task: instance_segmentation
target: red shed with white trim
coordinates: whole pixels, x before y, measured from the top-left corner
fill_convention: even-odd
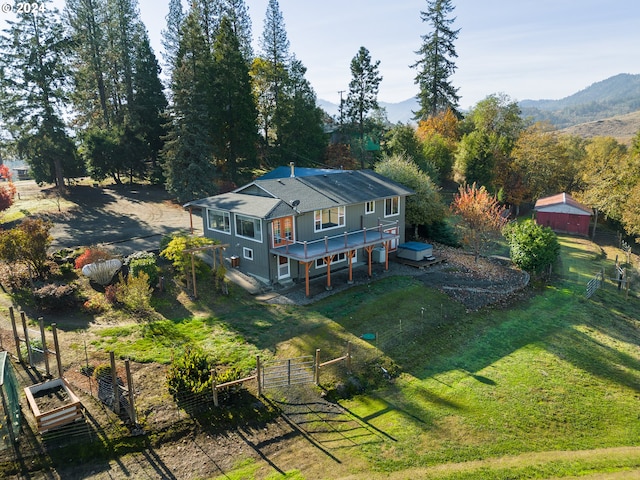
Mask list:
[[[589,232],[590,217],[593,214],[592,209],[580,203],[574,199],[567,193],[562,193],[552,196],[539,199],[536,203],[534,209],[536,213],[536,222],[540,225],[547,226],[557,232],[567,233],[588,236]]]

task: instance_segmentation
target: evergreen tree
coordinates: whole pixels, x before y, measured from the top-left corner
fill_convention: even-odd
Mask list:
[[[8,27],[0,38],[0,53],[4,61],[2,80],[3,100],[3,118],[9,121],[18,154],[27,160],[33,171],[37,181],[55,183],[62,194],[64,188],[65,164],[75,167],[75,149],[67,133],[62,119],[65,113],[64,105],[68,88],[68,57],[71,45],[65,34],[58,10],[46,1],[43,5],[47,14],[21,12],[14,21],[7,21]]]
[[[412,67],[418,69],[418,73],[415,78],[415,82],[421,90],[417,96],[421,108],[415,114],[415,120],[422,120],[435,115],[449,108],[460,117],[458,110],[459,100],[458,89],[453,86],[450,79],[456,69],[453,59],[457,57],[454,43],[458,36],[459,29],[454,31],[451,27],[455,20],[447,17],[454,9],[450,0],[427,0],[427,11],[421,11],[421,21],[431,24],[432,32],[422,37],[423,43],[420,49],[416,53],[421,57]]]
[[[239,180],[239,169],[256,166],[256,155],[255,146],[257,137],[256,124],[257,115],[251,88],[251,82],[247,64],[240,49],[240,45],[228,17],[223,17],[218,35],[214,44],[213,87],[214,98],[213,127],[213,140],[215,156],[222,165],[222,170],[232,182],[237,184]]]
[[[311,85],[305,77],[306,69],[300,61],[294,58],[291,63],[291,72],[286,85],[285,107],[286,113],[281,124],[279,133],[280,145],[279,150],[280,164],[288,163],[284,159],[293,160],[299,164],[314,165],[322,161],[326,143],[323,127],[323,110],[317,106],[316,95]]]
[[[369,52],[365,47],[361,46],[356,56],[352,59],[350,67],[352,78],[349,84],[349,90],[345,104],[347,117],[351,123],[355,126],[361,147],[364,147],[365,133],[365,121],[370,111],[379,109],[377,98],[379,87],[382,78],[379,74],[379,67],[380,61],[372,62]],[[361,158],[362,169],[364,167],[364,154]]]
[[[209,93],[212,89],[212,61],[209,47],[203,33],[197,9],[192,9],[187,16],[183,25],[179,48],[171,83],[173,103],[170,109],[170,118],[169,131],[162,154],[167,190],[181,202],[187,201],[216,194],[215,182],[216,178],[213,160],[213,148],[210,140],[211,130],[211,97]]]
[[[108,79],[106,62],[107,48],[106,32],[104,27],[107,21],[106,3],[102,0],[66,0],[65,17],[74,42],[73,69],[73,76],[75,87],[71,98],[75,107],[76,119],[76,124],[85,127],[90,125],[95,126],[109,127],[112,122],[113,113],[110,104],[112,95],[110,90],[112,86]]]
[[[166,28],[161,31],[162,38],[161,42],[164,49],[163,54],[164,70],[169,79],[170,78],[175,64],[178,53],[180,40],[180,30],[185,17],[185,14],[182,7],[182,0],[170,0],[168,13],[165,18],[166,22]]]
[[[121,175],[126,172],[132,182],[133,175],[146,176],[147,162],[154,163],[161,145],[162,129],[160,115],[166,104],[159,78],[159,69],[144,26],[140,20],[136,0],[67,0],[67,21],[76,46],[74,60],[74,77],[76,88],[72,98],[77,116],[76,122],[82,129],[77,137],[87,142],[82,149],[92,175],[97,179],[112,177],[117,183],[121,183]]]
[[[133,102],[130,109],[135,128],[135,135],[139,137],[141,141],[140,157],[142,162],[135,162],[136,166],[140,168],[139,174],[143,176],[146,172],[145,160],[150,162],[154,177],[158,177],[156,172],[158,156],[163,144],[163,138],[166,133],[164,126],[165,119],[162,117],[167,106],[167,102],[159,76],[160,70],[157,60],[151,48],[147,34],[143,31],[140,39],[136,41],[137,48],[135,58],[133,82],[134,90]]]
[[[283,120],[282,106],[280,102],[281,91],[288,74],[290,61],[289,46],[284,21],[277,0],[269,0],[265,17],[263,33],[260,44],[262,51],[264,80],[266,84],[261,104],[264,108],[262,114],[262,127],[265,137],[265,142],[267,146],[278,143],[278,127]]]
[[[249,66],[253,58],[252,37],[252,27],[251,18],[249,14],[248,8],[243,0],[227,0],[224,9],[224,15],[227,16],[232,26],[233,31],[239,43],[239,47],[246,62]]]

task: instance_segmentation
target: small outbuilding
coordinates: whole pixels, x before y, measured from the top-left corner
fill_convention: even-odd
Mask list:
[[[555,195],[539,199],[536,203],[534,208],[536,221],[539,225],[546,226],[557,232],[575,234],[588,236],[589,232],[590,219],[593,213],[592,209],[580,203],[565,192]]]

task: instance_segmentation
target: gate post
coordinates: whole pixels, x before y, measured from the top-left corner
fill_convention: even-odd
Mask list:
[[[63,375],[61,360],[60,351],[57,333],[57,326],[56,322],[51,324],[54,342],[54,346],[56,358],[57,367],[58,371],[58,377],[62,379]]]
[[[257,369],[256,376],[258,392],[258,396],[261,397],[262,395],[262,390],[261,371],[261,367],[260,356],[256,354],[256,371]]]
[[[41,335],[42,347],[44,357],[46,376],[50,378],[50,370],[48,354],[48,348],[46,342],[45,332],[44,325],[44,320],[42,316],[38,318],[40,330]]]
[[[16,321],[13,306],[9,306],[9,312],[12,325],[13,332],[15,344],[17,352],[17,356],[20,363],[23,363],[22,353],[20,347],[20,339],[17,330]]]
[[[314,381],[315,385],[319,385],[320,373],[320,349],[316,349],[315,359],[314,374]]]
[[[115,354],[112,350],[110,353],[110,361],[112,382],[113,404],[113,409],[115,413],[119,415],[120,411],[120,394],[119,387],[117,379],[117,375],[115,359]]]
[[[134,390],[131,372],[130,367],[130,363],[129,359],[125,359],[125,367],[127,379],[128,392],[129,396],[130,416],[131,421],[134,426],[137,425],[136,411],[135,407],[134,396]]]
[[[23,328],[24,334],[24,338],[26,343],[28,359],[29,366],[33,367],[33,363],[31,347],[28,334],[28,330],[26,321],[26,317],[24,311],[20,312]]]
[[[218,394],[217,391],[216,372],[215,368],[210,369],[210,373],[212,381],[212,386],[213,398],[214,406],[217,407],[219,406]]]
[[[291,359],[288,359],[287,362],[287,385],[291,386]]]

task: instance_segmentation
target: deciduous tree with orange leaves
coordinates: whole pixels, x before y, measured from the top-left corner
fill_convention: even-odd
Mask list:
[[[503,226],[507,221],[506,209],[498,202],[497,198],[489,193],[484,186],[479,187],[475,184],[462,186],[454,197],[450,207],[453,214],[458,216],[459,220],[456,226],[461,232],[462,243],[473,252],[476,260],[489,244],[491,240],[499,237]]]
[[[6,210],[13,205],[14,199],[16,192],[16,188],[14,184],[11,180],[11,173],[8,167],[4,164],[0,164],[0,178],[5,181],[0,184],[0,211]]]

